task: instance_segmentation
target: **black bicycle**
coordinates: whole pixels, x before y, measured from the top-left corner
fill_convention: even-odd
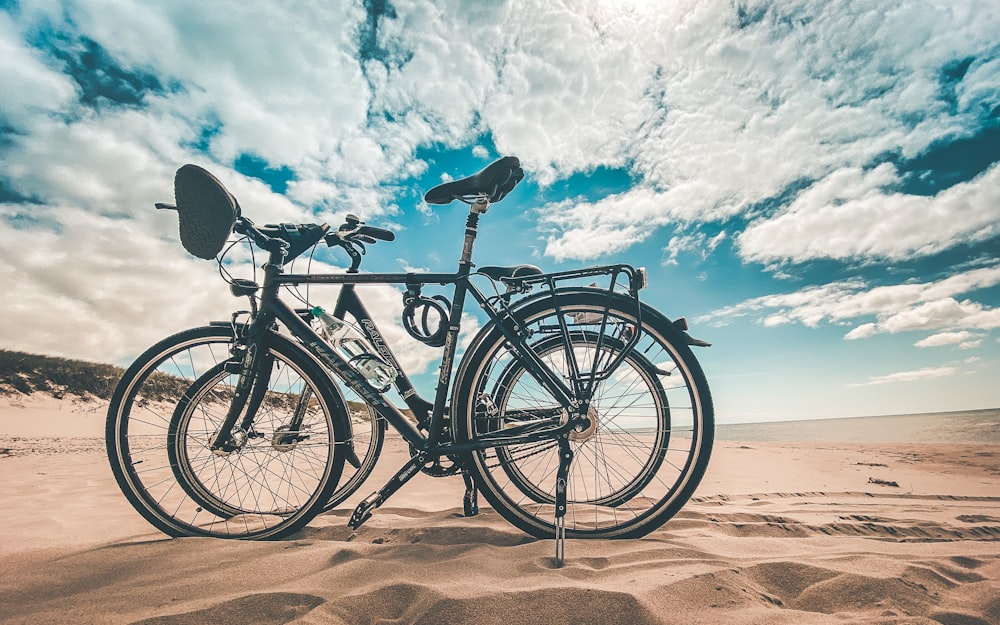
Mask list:
[[[708,346],[688,334],[685,319],[670,320],[638,299],[647,281],[646,272],[623,263],[548,274],[531,265],[477,267],[471,260],[479,219],[523,178],[518,159],[506,156],[470,177],[437,186],[424,196],[429,205],[462,201],[470,206],[457,272],[364,274],[359,269],[367,245],[395,240],[394,234],[349,216],[335,233],[325,224],[255,225],[217,178],[195,165],[185,165],[175,174],[175,204],[156,206],[178,210],[182,245],[196,257],[217,260],[233,294],[250,302],[228,320],[174,334],[148,349],[126,371],[110,403],[106,432],[107,449],[115,478],[133,507],[165,534],[265,539],[286,536],[352,495],[371,473],[381,451],[388,425],[410,444],[411,458],[387,484],[359,504],[348,522],[355,529],[417,472],[465,478],[464,514],[477,514],[479,492],[506,519],[532,536],[557,538],[557,559],[562,561],[565,538],[625,538],[642,536],[664,524],[690,498],[707,468],[713,440],[713,407],[706,379],[689,346]],[[400,285],[403,326],[413,338],[443,350],[433,401],[419,395],[354,288],[366,284]],[[229,277],[222,257],[234,232],[268,254],[261,283]],[[352,262],[345,274],[293,273],[288,265],[322,242],[345,250]],[[470,296],[488,319],[456,363],[462,315]],[[342,285],[334,308],[328,311],[307,302],[302,286]],[[396,406],[385,394],[394,388],[406,407]],[[423,292],[450,286],[450,298]],[[294,296],[303,306],[288,306],[283,297]]]

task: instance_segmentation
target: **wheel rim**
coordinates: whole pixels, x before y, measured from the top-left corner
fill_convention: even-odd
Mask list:
[[[656,382],[645,368],[651,366],[630,355],[621,365],[628,368],[627,374],[598,385],[589,409],[590,426],[581,432],[571,431],[569,436],[578,472],[576,483],[581,486],[575,502],[604,506],[618,506],[632,498],[653,478],[663,459],[669,439],[669,408],[666,395],[656,388]],[[515,486],[536,503],[554,504],[555,481],[558,464],[558,447],[555,440],[515,447],[505,446],[494,450],[496,460]],[[518,414],[517,404],[529,404],[543,392],[516,360],[496,382],[502,394],[497,403],[500,414]],[[624,449],[634,443],[632,432],[639,429],[651,430],[653,439],[648,445],[649,455],[633,454],[613,461],[605,448],[606,444]],[[544,361],[552,361],[551,357],[561,347],[552,346],[539,352]],[[591,468],[591,480],[584,479],[579,473],[580,463]],[[643,419],[644,423],[619,424],[619,421]],[[493,426],[503,428],[503,422]],[[647,399],[644,405],[637,402]],[[614,461],[618,466],[609,466]]]
[[[303,380],[301,373],[289,363],[278,361],[271,378],[268,392],[255,416],[253,430],[240,435],[241,443],[235,451],[224,453],[212,450],[211,445],[226,414],[238,376],[226,372],[223,367],[211,371],[192,386],[177,406],[168,433],[168,451],[175,477],[188,496],[205,510],[226,521],[242,516],[244,525],[267,525],[267,517],[287,518],[307,503],[323,478],[331,451],[330,429],[312,390]],[[300,426],[292,427],[293,406],[305,403],[307,412]]]

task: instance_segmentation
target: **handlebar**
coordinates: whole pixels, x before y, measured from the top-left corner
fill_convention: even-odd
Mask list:
[[[336,232],[329,232],[330,228],[329,224],[270,224],[263,226],[256,226],[248,217],[240,216],[234,225],[234,231],[247,237],[258,247],[273,254],[280,253],[283,257],[283,264],[287,264],[323,239],[328,246],[341,246],[357,262],[364,251],[358,252],[356,244],[373,244],[379,241],[393,241],[396,235],[391,231],[373,226],[367,226],[354,215],[348,215],[344,225],[340,226]]]

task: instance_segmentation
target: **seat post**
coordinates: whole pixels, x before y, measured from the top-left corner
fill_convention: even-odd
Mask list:
[[[480,195],[475,202],[470,205],[470,212],[467,220],[465,241],[462,254],[460,261],[460,272],[468,272],[472,265],[472,252],[478,229],[479,216],[487,212],[490,204],[488,200],[484,195]]]

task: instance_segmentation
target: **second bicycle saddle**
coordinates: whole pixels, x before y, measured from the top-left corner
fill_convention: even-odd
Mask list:
[[[212,260],[224,247],[240,213],[238,202],[219,180],[206,170],[193,164],[186,164],[177,170],[174,181],[176,209],[179,215],[179,231],[182,244],[187,251],[198,258]],[[164,205],[156,205],[160,207],[169,207]]]
[[[500,201],[509,193],[524,176],[518,158],[511,156],[500,159],[489,165],[477,173],[469,177],[439,185],[433,188],[425,194],[424,199],[428,204],[447,204],[457,199],[473,200],[482,193],[492,203]]]

